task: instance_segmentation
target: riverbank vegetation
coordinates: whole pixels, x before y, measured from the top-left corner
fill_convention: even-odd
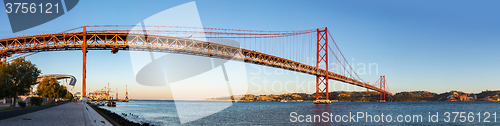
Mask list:
[[[15,98],[11,105],[13,108],[17,102],[17,97],[21,95],[25,95],[29,93],[32,86],[35,85],[37,78],[42,72],[30,61],[26,60],[23,58],[18,58],[10,62],[0,62],[0,98]]]
[[[27,103],[23,101],[17,102],[18,96],[28,95],[36,84],[38,77],[42,72],[32,62],[21,57],[15,59],[11,62],[0,62],[0,98],[12,98],[11,108],[15,107],[17,103],[20,107],[24,108]],[[50,98],[55,99],[55,98],[72,99],[74,95],[70,93],[65,86],[60,85],[58,81],[54,78],[43,78],[42,82],[37,86],[37,90],[36,94],[40,96],[48,99]],[[41,105],[37,103],[36,105]]]

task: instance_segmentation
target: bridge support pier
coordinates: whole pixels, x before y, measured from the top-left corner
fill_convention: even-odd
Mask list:
[[[315,104],[331,104],[331,101],[326,99],[318,99],[312,102]]]
[[[86,97],[86,66],[87,52],[87,48],[86,31],[86,26],[83,26],[83,33],[82,31],[83,37],[82,45],[81,49],[82,48],[83,58],[82,75],[82,98]]]
[[[386,84],[385,81],[385,76],[380,76],[380,88],[385,91],[386,91],[385,84]],[[380,101],[378,102],[386,102],[386,93],[384,92],[380,92]]]
[[[329,88],[328,62],[328,29],[326,26],[324,30],[317,29],[317,57],[316,68],[319,70],[320,68],[320,64],[324,63],[325,67],[325,71],[318,71],[320,73],[316,78],[316,100],[312,103],[319,104],[330,104],[331,102],[329,99]],[[320,96],[323,96],[324,94],[324,99],[320,99]],[[323,76],[321,75],[324,74]]]

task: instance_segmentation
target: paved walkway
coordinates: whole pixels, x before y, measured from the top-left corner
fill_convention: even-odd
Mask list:
[[[6,119],[0,120],[0,125],[19,126],[35,125],[52,126],[56,126],[54,125],[61,126],[113,126],[109,122],[92,109],[91,107],[86,104],[82,103],[74,103],[71,102],[64,104],[31,113],[26,114]]]
[[[4,111],[0,112],[0,120],[2,120],[18,116],[26,114],[31,113],[42,110],[53,107],[57,106],[53,104],[51,105],[47,105],[32,107],[21,109],[16,110],[12,110]]]

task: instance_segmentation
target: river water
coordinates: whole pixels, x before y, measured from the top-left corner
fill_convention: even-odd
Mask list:
[[[479,101],[477,102],[389,102],[385,103],[371,102],[338,102],[327,105],[321,104],[314,104],[310,102],[237,102],[230,106],[222,110],[193,121],[186,122],[182,125],[500,125],[500,106],[500,102],[491,102]],[[133,100],[127,103],[121,102],[117,103],[117,107],[102,107],[123,116],[127,119],[135,122],[144,123],[149,123],[155,125],[180,125],[181,122],[177,112],[175,102],[171,101],[137,100]],[[210,105],[216,105],[222,102],[206,101],[190,101],[190,103],[200,107],[206,107]],[[191,111],[194,116],[202,111]]]

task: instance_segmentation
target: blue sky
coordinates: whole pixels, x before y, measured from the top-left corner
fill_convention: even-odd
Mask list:
[[[439,93],[454,90],[469,92],[479,92],[487,89],[492,90],[498,90],[498,74],[500,61],[499,54],[500,28],[497,1],[392,1],[381,0],[377,1],[195,1],[203,27],[261,30],[303,30],[324,27],[328,27],[335,40],[346,57],[356,68],[360,68],[359,64],[365,64],[374,63],[378,64],[378,73],[361,75],[362,79],[373,83],[381,75],[385,75],[390,89],[393,93],[403,91],[425,90]],[[158,12],[186,3],[191,1],[134,1],[120,2],[112,0],[108,1],[82,1],[72,10],[60,17],[39,26],[17,33],[12,33],[8,18],[6,13],[0,13],[0,38],[46,33],[59,32],[84,25],[95,25],[112,24],[133,25]],[[103,88],[109,81],[113,90],[117,87],[123,97],[124,85],[128,85],[130,94],[137,94],[135,98],[150,99],[169,99],[168,87],[151,87],[138,84],[134,82],[128,52],[122,51],[117,54],[113,55],[106,51],[90,51],[88,55],[87,71],[88,89],[93,90]],[[28,57],[32,61],[46,74],[55,73],[73,74],[81,81],[81,51],[65,51],[63,52],[44,52]],[[299,78],[299,81],[314,81],[315,77],[292,72],[287,75],[271,75],[259,74],[250,76],[249,80],[253,77],[261,77],[255,82],[259,82],[264,78],[274,81],[285,81]],[[345,84],[334,85],[330,90],[356,90],[361,91],[365,89],[349,86]],[[314,92],[314,85],[302,84],[290,85],[294,89],[299,85],[307,88],[303,91],[297,91],[310,93]],[[285,91],[276,92],[259,90],[251,93],[258,94],[269,94],[292,93]],[[247,73],[255,72],[264,67],[247,64]],[[251,83],[249,91],[260,86],[262,90],[266,85],[257,86]],[[277,71],[273,68],[265,68],[271,71]],[[78,91],[82,88],[77,86],[74,90]]]

